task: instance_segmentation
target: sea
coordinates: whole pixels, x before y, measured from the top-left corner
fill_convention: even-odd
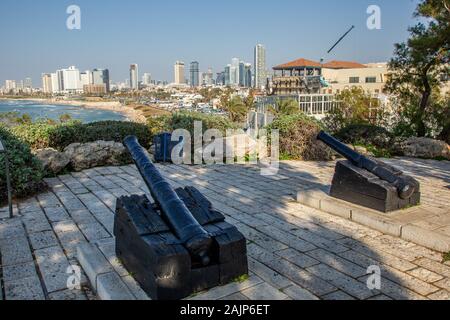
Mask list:
[[[20,116],[24,114],[30,115],[33,120],[46,119],[59,120],[61,115],[69,114],[72,119],[87,123],[110,120],[119,121],[125,121],[127,120],[126,116],[119,112],[97,109],[89,109],[78,106],[39,103],[35,101],[17,100],[0,100],[0,113],[8,113],[12,112],[16,113]]]

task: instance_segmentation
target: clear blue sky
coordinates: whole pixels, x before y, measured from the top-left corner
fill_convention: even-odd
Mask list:
[[[407,39],[407,28],[416,22],[412,16],[417,0],[242,0],[165,0],[161,1],[145,0],[0,0],[0,80],[2,84],[5,79],[19,80],[31,76],[35,85],[40,85],[40,73],[54,71],[59,68],[75,65],[82,70],[98,67],[109,68],[112,80],[121,81],[128,77],[128,64],[139,63],[140,73],[151,72],[154,79],[173,81],[173,65],[176,60],[188,61],[199,60],[201,72],[212,66],[214,73],[222,69],[234,56],[253,63],[253,48],[256,43],[263,43],[267,49],[268,67],[302,57],[318,60],[322,57],[326,60],[337,59],[370,62],[386,61],[391,57],[394,43]],[[369,31],[366,26],[366,8],[372,4],[380,5],[382,12],[382,30]],[[81,30],[70,31],[66,27],[66,9],[71,3],[81,7],[82,17]],[[330,56],[325,53],[331,46],[352,24],[357,27]]]

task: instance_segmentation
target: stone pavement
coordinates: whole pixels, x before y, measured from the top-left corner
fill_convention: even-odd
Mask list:
[[[192,299],[375,299],[450,299],[450,262],[443,263],[443,254],[424,247],[298,203],[294,199],[298,191],[312,188],[326,190],[331,180],[334,163],[310,162],[282,162],[279,174],[272,177],[262,177],[258,168],[250,166],[194,166],[158,165],[165,177],[176,187],[194,185],[212,201],[216,208],[226,215],[227,221],[237,226],[248,239],[250,278],[242,283],[233,283],[196,295]],[[50,191],[19,203],[15,208],[17,217],[8,221],[6,210],[0,211],[0,235],[1,283],[3,299],[97,299],[90,288],[88,277],[91,270],[81,271],[81,289],[68,289],[78,265],[77,249],[90,244],[99,248],[113,269],[106,268],[103,273],[106,283],[113,284],[112,288],[128,292],[130,299],[145,299],[140,289],[114,256],[113,221],[116,198],[128,194],[144,194],[148,191],[134,166],[97,168],[49,179]],[[430,215],[437,227],[444,229],[449,226],[450,191],[449,162],[401,159],[397,164],[414,174],[422,183],[424,192],[422,205],[429,206],[431,212],[437,208],[441,210],[435,215]],[[371,290],[367,287],[368,267],[378,266],[381,272],[381,290]],[[104,292],[108,285],[97,285],[97,290]]]

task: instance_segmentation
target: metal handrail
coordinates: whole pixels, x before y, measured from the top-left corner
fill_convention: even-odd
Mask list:
[[[0,154],[4,154],[5,162],[5,171],[7,186],[8,201],[9,209],[9,216],[12,220],[14,214],[13,213],[12,195],[11,180],[9,166],[9,161],[7,151],[5,145],[1,139],[0,140]]]

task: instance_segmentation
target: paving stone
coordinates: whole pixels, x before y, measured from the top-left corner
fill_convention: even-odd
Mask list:
[[[445,278],[441,280],[433,284],[448,291],[450,291],[450,278]]]
[[[38,250],[34,252],[38,266],[47,290],[49,293],[61,290],[67,289],[67,282],[70,276],[68,272],[70,266],[67,259],[62,250],[59,246],[52,247]]]
[[[407,272],[411,275],[423,281],[428,283],[432,283],[437,281],[443,279],[444,277],[440,275],[426,269],[422,268],[418,268]]]
[[[78,289],[71,290],[67,289],[62,291],[54,292],[49,294],[49,298],[50,300],[63,301],[68,301],[79,300],[77,301],[83,300],[87,300],[87,298],[85,294],[82,290],[76,290]]]
[[[379,295],[378,295],[374,297],[369,298],[368,300],[385,301],[389,301],[393,300],[389,297],[385,295],[381,294]]]
[[[22,219],[23,222],[28,233],[31,233],[47,231],[53,230],[52,229],[43,211],[37,211],[35,212],[27,212]]]
[[[450,299],[450,292],[446,290],[441,290],[428,296],[428,298],[432,300],[436,300],[449,301]]]
[[[0,240],[0,251],[2,255],[2,265],[5,266],[16,265],[28,262],[32,262],[33,258],[31,252],[28,241],[23,235],[21,237],[5,239]]]
[[[305,269],[309,272],[331,283],[338,288],[351,295],[359,299],[366,299],[374,295],[368,287],[360,282],[324,264],[321,264]]]
[[[111,273],[106,273],[98,275],[97,282],[97,294],[101,300],[111,300],[116,301],[121,300],[119,301],[126,300],[136,300],[136,299],[122,280],[115,272],[109,272]]]
[[[49,208],[44,208],[45,213],[48,218],[50,222],[58,222],[70,220],[70,217],[67,212],[63,207],[47,207]]]
[[[284,293],[294,300],[304,301],[307,300],[319,300],[319,298],[311,293],[307,290],[302,288],[301,287],[294,284],[294,285],[288,287],[282,290],[283,292]]]
[[[450,266],[431,260],[427,258],[422,258],[417,260],[413,262],[422,267],[432,271],[436,273],[450,278]]]
[[[249,298],[241,293],[237,293],[230,295],[226,297],[220,299],[218,300],[233,301],[242,301],[249,300]]]
[[[69,210],[69,213],[73,220],[78,224],[87,224],[94,223],[97,221],[96,220],[92,214],[86,209],[81,209],[83,210]]]
[[[10,239],[20,237],[25,237],[26,233],[24,228],[20,220],[16,218],[13,219],[0,222],[0,240],[5,239]]]
[[[112,236],[97,222],[92,222],[94,223],[84,224],[78,224],[78,226],[81,231],[85,236],[89,242],[94,242],[94,241],[106,238],[110,238]]]
[[[34,276],[13,281],[9,281],[4,283],[5,289],[5,300],[45,300],[45,296],[43,291],[38,276]]]
[[[249,257],[248,261],[249,265],[249,269],[266,282],[278,289],[281,289],[292,285],[292,282],[277,272],[271,269],[265,265],[250,257]]]
[[[56,237],[52,231],[42,231],[44,232],[33,233],[29,235],[31,244],[34,251],[35,250],[56,246],[58,246],[58,242],[56,238]]]
[[[287,260],[302,268],[306,268],[315,265],[319,264],[320,262],[313,258],[305,254],[299,252],[293,249],[285,249],[287,250],[283,250],[276,252],[277,255],[282,257]]]
[[[340,290],[323,296],[323,300],[343,301],[355,300],[355,298]]]
[[[9,282],[18,280],[31,277],[37,276],[36,270],[34,262],[27,262],[20,264],[7,266],[3,266],[3,279],[5,282]]]
[[[224,286],[214,288],[206,292],[198,294],[193,297],[188,298],[187,300],[218,300],[225,297],[229,296],[233,294],[252,287],[262,283],[263,281],[259,278],[251,275],[249,279],[241,283],[231,283]]]
[[[265,226],[257,228],[259,231],[264,232],[266,236],[271,237],[279,242],[283,243],[289,247],[293,248],[301,252],[305,252],[316,249],[315,245],[300,238],[296,236],[288,234],[274,227],[270,226]]]
[[[273,287],[266,283],[263,283],[258,285],[241,291],[242,295],[243,294],[252,300],[283,300],[287,298],[288,296],[281,291]]]
[[[88,277],[94,291],[97,291],[98,281],[98,275],[109,273],[113,271],[112,267],[101,252],[95,245],[89,244],[84,244],[77,247],[77,258],[81,265],[84,271]]]
[[[71,258],[74,256],[77,246],[85,242],[85,238],[78,228],[74,222],[70,221],[64,221],[58,222],[53,224],[54,231],[61,242],[66,252],[69,256]]]
[[[318,249],[307,253],[309,255],[316,259],[316,260],[326,264],[331,267],[341,272],[354,278],[357,278],[367,274],[367,268],[363,268],[343,258],[322,249]]]

